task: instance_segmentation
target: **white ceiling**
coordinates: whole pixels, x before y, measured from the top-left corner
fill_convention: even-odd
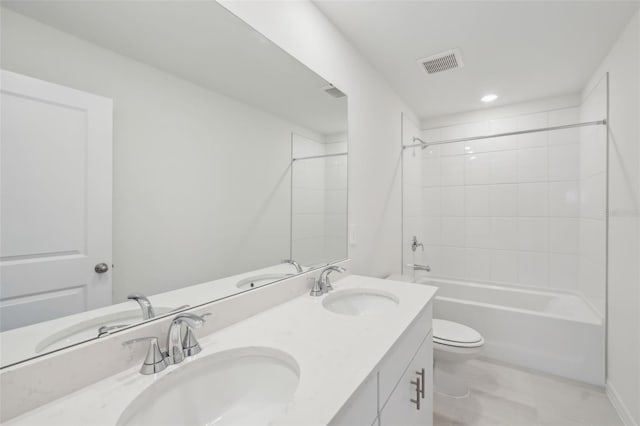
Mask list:
[[[215,2],[208,1],[25,1],[1,1],[2,6],[101,46],[168,72],[206,88],[216,91],[274,114],[322,134],[345,133],[347,125],[347,113],[346,98],[336,99],[323,92],[327,82]]]
[[[477,109],[484,106],[480,99],[485,93],[496,93],[501,97],[489,105],[496,106],[580,91],[639,6],[639,2],[597,1],[496,1],[316,1],[315,4],[382,74],[397,92],[421,118],[425,118]],[[455,70],[429,75],[417,64],[416,60],[453,48],[461,48],[465,67]]]

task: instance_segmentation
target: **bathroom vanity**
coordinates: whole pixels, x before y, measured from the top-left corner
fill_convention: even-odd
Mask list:
[[[55,425],[203,424],[218,418],[216,424],[339,425],[430,425],[432,421],[432,349],[431,328],[432,302],[436,288],[354,275],[347,275],[333,283],[334,290],[317,298],[309,295],[311,279],[300,281],[298,295],[208,335],[205,328],[194,330],[202,348],[201,352],[154,375],[143,375],[139,373],[144,351],[134,350],[135,345],[118,345],[120,351],[135,352],[134,364],[124,370],[7,421],[10,425]],[[197,314],[211,313],[207,322],[215,322],[217,316],[231,300],[271,293],[288,284],[284,281],[233,298],[212,303],[195,310]],[[86,360],[100,369],[101,360]],[[156,335],[163,346],[165,335]],[[120,356],[104,352],[104,357]],[[104,340],[119,338],[115,334]]]

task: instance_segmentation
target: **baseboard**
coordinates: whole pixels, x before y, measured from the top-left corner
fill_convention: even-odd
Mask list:
[[[609,399],[623,422],[625,426],[638,426],[638,423],[636,423],[631,414],[631,413],[620,397],[618,393],[609,381],[606,384],[606,393]]]

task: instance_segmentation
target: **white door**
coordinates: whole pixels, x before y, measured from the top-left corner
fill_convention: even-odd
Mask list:
[[[7,330],[111,304],[112,218],[112,100],[3,70],[0,82],[0,317],[0,330]],[[96,266],[103,263],[109,268],[106,272],[96,273]]]

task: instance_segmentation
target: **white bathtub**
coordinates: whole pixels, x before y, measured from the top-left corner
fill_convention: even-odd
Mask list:
[[[417,282],[439,287],[434,307],[434,317],[464,323],[476,329],[484,336],[486,342],[483,356],[525,367],[597,385],[604,386],[604,321],[595,310],[580,296],[565,293],[524,289],[431,278],[423,278]]]

